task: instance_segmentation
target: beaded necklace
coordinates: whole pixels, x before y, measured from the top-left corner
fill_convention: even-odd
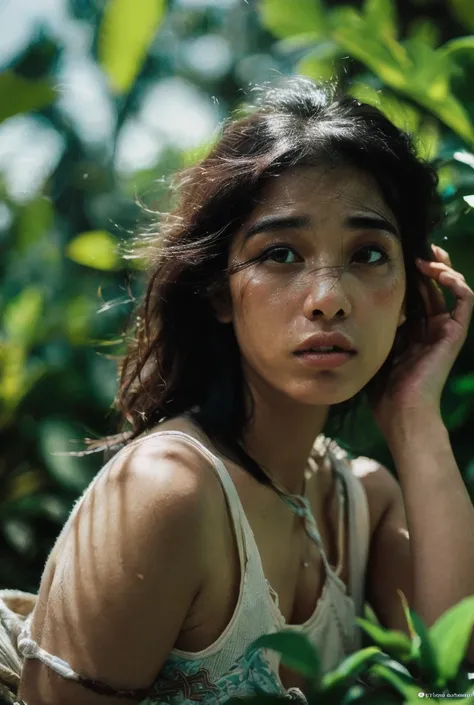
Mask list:
[[[328,457],[336,473],[336,477],[338,481],[338,490],[342,515],[345,516],[345,494],[343,480],[337,467],[335,456],[330,451],[331,440],[321,435],[314,445],[310,458],[314,461],[316,466],[306,471],[304,484],[303,495],[287,493],[266,471],[262,469],[269,480],[272,488],[287,506],[299,516],[304,518],[305,531],[317,545],[326,570],[327,579],[332,579],[329,574],[332,570],[327,560],[320,534],[310,507],[309,501],[306,495],[307,491],[308,481],[318,470]],[[328,603],[333,614],[343,647],[345,657],[353,651],[352,644],[345,632],[340,618],[331,600]],[[343,532],[339,532],[339,556],[342,556]],[[309,567],[309,562],[303,559],[302,564],[303,568]],[[344,522],[340,522],[341,529]]]

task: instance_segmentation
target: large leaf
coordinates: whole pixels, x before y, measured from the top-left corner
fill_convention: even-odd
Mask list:
[[[105,9],[99,36],[99,61],[108,76],[113,93],[122,94],[129,90],[141,69],[151,43],[157,32],[166,10],[166,0],[108,0]]]
[[[337,686],[343,683],[349,678],[355,679],[364,668],[373,660],[374,656],[380,654],[380,648],[372,646],[360,650],[349,656],[335,669],[329,673],[325,674],[322,679],[322,685],[324,689],[329,689]]]
[[[293,630],[284,630],[277,633],[264,635],[253,642],[247,651],[252,652],[257,649],[262,648],[271,649],[281,654],[281,663],[287,667],[309,678],[315,683],[319,681],[321,674],[321,669],[319,656],[315,648],[304,634]]]
[[[20,76],[9,70],[0,74],[0,122],[1,122],[14,115],[40,109],[48,105],[54,101],[56,94],[51,82],[47,80],[30,81]]]
[[[439,126],[433,119],[427,119],[421,126],[416,136],[415,142],[417,150],[418,156],[422,159],[430,162],[434,160],[438,153],[440,146],[440,131]]]
[[[410,655],[412,646],[410,638],[403,632],[396,630],[387,630],[368,621],[357,617],[356,621],[364,630],[376,643],[383,650],[392,655],[402,657],[407,657]]]
[[[6,336],[8,340],[24,346],[25,348],[32,344],[34,340],[38,324],[41,318],[44,302],[44,293],[37,287],[28,287],[9,302],[4,311],[3,324]]]
[[[407,83],[409,71],[411,65],[404,49],[399,43],[389,37],[381,37],[372,30],[367,22],[353,7],[343,7],[331,12],[331,37],[355,58],[363,63],[378,75],[387,84],[398,89],[403,89]],[[362,36],[365,41],[360,41]]]
[[[474,53],[474,35],[470,36],[460,37],[447,42],[438,49],[438,53],[439,52],[446,56],[453,55],[459,52],[469,51]]]
[[[266,28],[276,36],[281,38],[314,32],[322,34],[325,28],[325,15],[320,0],[285,0],[260,0],[258,7],[262,22]]]
[[[335,60],[330,58],[322,59],[318,54],[318,52],[309,52],[304,58],[300,60],[296,66],[296,73],[303,76],[306,76],[316,81],[329,80],[335,77],[336,73]]]
[[[24,251],[34,245],[46,235],[51,232],[54,220],[54,210],[51,200],[45,197],[39,197],[25,204],[20,210],[18,216],[17,230],[18,234],[17,241],[19,250]]]
[[[414,627],[419,638],[419,657],[420,665],[429,677],[430,682],[434,682],[437,680],[439,673],[437,660],[430,635],[426,626],[417,613],[411,610],[411,616]]]
[[[457,98],[452,94],[448,94],[444,99],[434,98],[428,94],[424,95],[420,92],[412,91],[412,96],[418,103],[425,106],[455,132],[470,144],[474,144],[474,127],[467,111]]]
[[[403,703],[414,703],[419,697],[420,687],[407,682],[401,677],[396,674],[393,670],[382,664],[376,664],[371,667],[371,672],[383,679],[395,688],[404,698]]]
[[[420,17],[411,22],[408,32],[408,37],[426,45],[434,49],[439,45],[439,39],[440,31],[438,26],[428,19]]]
[[[396,38],[397,29],[396,12],[395,4],[393,0],[365,0],[364,7],[365,18],[372,32],[377,34],[382,37],[389,37]]]
[[[450,76],[452,68],[452,62],[446,55],[435,50],[424,42],[413,38],[405,41],[404,46],[412,64],[412,70],[409,77],[408,86],[412,93],[426,94],[432,98],[441,101],[445,99],[449,92],[450,80]]]
[[[461,663],[465,656],[474,624],[474,595],[464,599],[456,605],[445,612],[430,629],[429,633],[439,666],[439,673],[443,682],[455,677]]]
[[[120,259],[117,249],[117,243],[107,231],[91,231],[77,235],[68,245],[66,251],[67,256],[77,263],[93,268],[106,271],[113,270],[118,266]]]
[[[350,94],[361,102],[367,103],[376,107],[392,122],[400,129],[411,134],[416,133],[419,129],[421,118],[420,112],[417,108],[387,92],[381,90],[377,91],[366,83],[356,82],[349,89]]]

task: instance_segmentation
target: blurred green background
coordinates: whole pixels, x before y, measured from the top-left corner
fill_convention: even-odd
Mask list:
[[[139,263],[123,257],[122,249],[137,230],[153,225],[153,212],[166,207],[167,176],[203,155],[215,138],[220,121],[252,98],[251,85],[297,73],[323,79],[337,77],[355,97],[378,105],[398,125],[414,135],[420,155],[437,165],[447,222],[432,240],[449,250],[454,265],[474,288],[474,1],[465,0],[367,0],[363,2],[304,0],[131,0],[3,0],[0,11],[0,586],[36,591],[46,557],[74,502],[105,461],[102,453],[80,457],[59,454],[84,449],[83,437],[96,438],[116,432],[118,419],[112,405],[117,387],[116,356],[125,351],[121,334],[142,291]],[[472,331],[453,369],[442,399],[443,418],[449,429],[456,458],[472,497],[474,493],[474,338]],[[338,437],[357,453],[377,458],[393,470],[393,463],[367,409],[362,408],[354,432]]]

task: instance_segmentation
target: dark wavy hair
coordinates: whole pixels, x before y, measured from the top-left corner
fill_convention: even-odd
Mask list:
[[[417,157],[410,137],[392,124],[379,110],[345,95],[336,84],[318,85],[300,76],[256,88],[257,101],[240,116],[226,120],[210,153],[197,164],[176,174],[171,185],[176,195],[174,207],[161,217],[158,227],[134,240],[147,261],[145,294],[128,327],[130,343],[119,364],[119,389],[114,404],[122,416],[117,435],[85,443],[97,450],[115,449],[139,436],[161,421],[188,412],[221,452],[244,466],[258,481],[268,485],[267,476],[243,448],[243,433],[254,412],[245,405],[245,392],[250,392],[243,376],[239,350],[232,324],[219,324],[210,301],[212,295],[228,293],[228,277],[253,261],[228,270],[228,252],[233,236],[246,219],[270,178],[298,165],[329,166],[350,166],[368,173],[376,182],[384,199],[396,217],[400,231],[406,272],[406,322],[399,328],[391,352],[381,368],[362,390],[349,400],[330,407],[328,421],[337,422],[339,430],[350,413],[355,411],[363,397],[376,400],[384,391],[394,357],[403,353],[415,331],[426,330],[427,311],[419,287],[423,277],[415,266],[415,257],[434,259],[427,240],[434,226],[439,223],[441,214],[435,170]]]

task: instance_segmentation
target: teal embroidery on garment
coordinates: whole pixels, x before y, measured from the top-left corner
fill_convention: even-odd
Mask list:
[[[151,690],[147,698],[140,705],[184,705],[188,703],[201,703],[201,705],[217,705],[225,702],[233,697],[246,697],[259,694],[286,694],[262,649],[239,658],[228,672],[212,682],[208,670],[202,665],[204,660],[188,660],[172,655],[163,666],[158,680]]]

